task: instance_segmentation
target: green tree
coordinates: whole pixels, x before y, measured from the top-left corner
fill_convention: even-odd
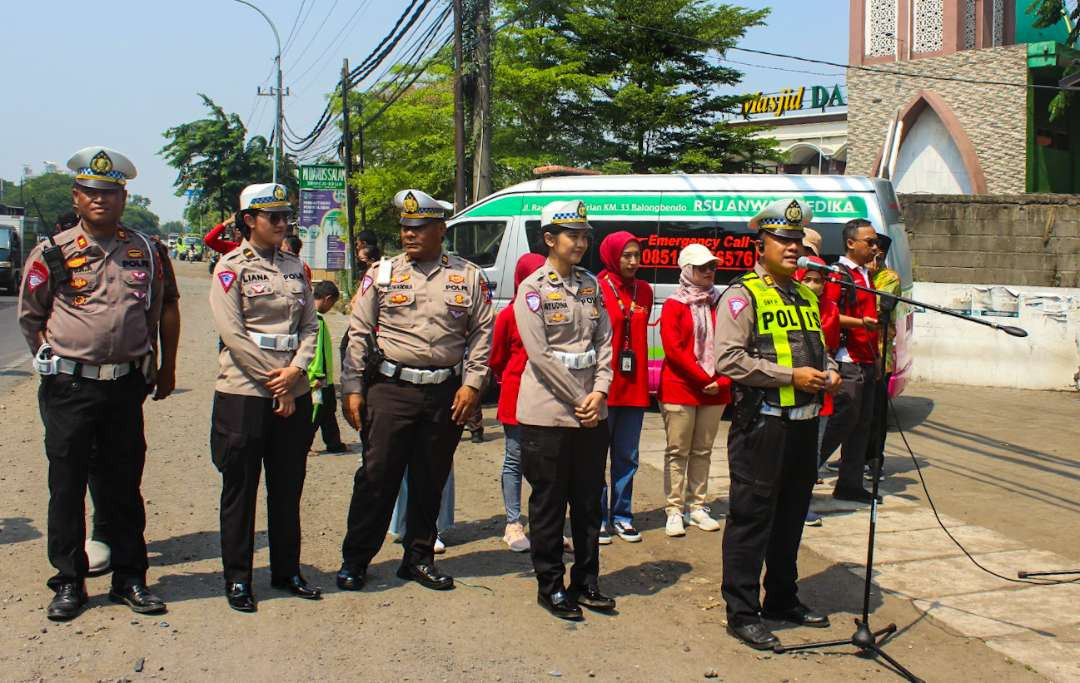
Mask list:
[[[44,221],[44,227],[51,231],[61,215],[72,211],[72,195],[73,177],[65,173],[46,173],[28,178],[21,188],[22,200],[25,205],[27,216]],[[158,216],[149,209],[150,199],[134,193],[129,193],[125,210],[121,220],[128,227],[148,233],[157,233],[160,220]],[[18,206],[20,191],[19,185],[5,182],[5,203]]]
[[[583,166],[610,172],[658,173],[675,172],[742,172],[758,161],[777,158],[774,140],[751,137],[759,128],[731,128],[723,118],[737,113],[744,97],[731,94],[742,74],[716,62],[750,27],[762,24],[768,13],[696,0],[503,0],[496,7],[494,24],[503,28],[494,35],[492,62],[492,151],[494,187],[502,187],[530,178],[534,167],[550,163]],[[416,83],[364,130],[365,174],[351,177],[368,225],[388,235],[396,232],[391,198],[400,188],[413,186],[448,199],[452,196],[454,171],[452,75],[449,52],[444,50]],[[385,94],[352,93],[349,107],[358,114],[361,97],[368,118],[385,104]]]
[[[722,171],[745,167],[747,162],[766,156],[769,146],[751,138],[750,131],[728,128],[722,117],[737,110],[744,97],[720,92],[739,84],[741,73],[716,63],[715,56],[736,43],[749,28],[763,24],[769,10],[750,11],[731,5],[718,5],[698,0],[569,0],[551,21],[552,28],[583,49],[585,72],[604,76],[605,83],[591,90],[589,98],[575,96],[564,101],[574,130],[575,147],[585,164],[637,173]]]
[[[130,203],[130,196],[129,202],[126,206],[122,216],[121,221],[126,227],[137,230],[146,234],[161,234],[159,225],[160,221],[159,217],[154,213],[144,206]]]
[[[47,173],[25,179],[22,187],[5,181],[5,203],[17,206],[21,204],[25,207],[27,216],[45,221],[45,227],[51,230],[59,216],[72,210],[72,190],[73,180],[72,176],[64,173]]]
[[[236,113],[227,113],[208,96],[199,94],[210,113],[209,117],[174,126],[165,131],[164,136],[169,142],[159,151],[179,173],[174,183],[177,196],[183,196],[189,191],[194,192],[184,216],[193,224],[206,227],[222,219],[229,213],[237,210],[239,196],[244,187],[250,184],[269,181],[272,177],[272,150],[266,138],[257,135],[248,138],[246,127]],[[297,188],[294,165],[287,157],[281,181],[290,188],[290,195],[295,201]]]
[[[163,236],[167,236],[171,233],[183,234],[184,230],[184,223],[181,221],[174,221],[176,220],[163,223],[160,227],[160,231]]]

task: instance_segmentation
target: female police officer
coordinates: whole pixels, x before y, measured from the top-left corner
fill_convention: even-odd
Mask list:
[[[299,572],[300,534],[299,507],[305,474],[312,406],[305,372],[315,353],[317,323],[312,298],[300,259],[279,250],[291,211],[284,185],[270,183],[247,186],[240,196],[243,241],[216,264],[209,300],[212,314],[223,344],[219,356],[220,367],[213,406],[211,442],[212,459],[223,478],[220,515],[222,552],[228,603],[237,611],[252,612],[257,609],[251,587],[256,500],[261,468],[265,461],[271,573],[271,585],[307,599],[319,599],[322,590],[308,585]]]
[[[522,282],[513,309],[528,361],[521,380],[517,414],[520,425],[523,472],[532,488],[529,504],[532,558],[539,585],[538,603],[560,619],[581,619],[580,604],[598,610],[613,610],[616,602],[598,591],[600,504],[608,439],[606,397],[612,378],[612,331],[595,278],[578,265],[587,250],[590,230],[583,201],[554,201],[543,208],[541,220],[542,240],[548,255],[546,264]],[[564,590],[563,540],[562,529],[569,501],[575,558],[569,591]]]

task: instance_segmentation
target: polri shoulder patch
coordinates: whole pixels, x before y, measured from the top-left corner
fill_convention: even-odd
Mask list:
[[[733,319],[737,319],[740,313],[750,305],[747,300],[739,296],[733,296],[728,301],[728,307]]]
[[[224,270],[218,273],[218,278],[223,290],[227,293],[236,280],[236,274],[232,271]]]

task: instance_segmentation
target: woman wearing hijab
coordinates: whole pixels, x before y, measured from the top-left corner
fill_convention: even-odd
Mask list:
[[[497,418],[504,428],[505,451],[501,477],[503,497],[507,520],[503,540],[512,552],[527,552],[531,547],[521,522],[521,498],[522,478],[520,436],[521,429],[516,417],[518,396],[522,374],[528,359],[516,324],[513,301],[499,313],[495,322],[489,364],[501,386],[498,407]],[[542,254],[529,253],[521,256],[516,265],[514,276],[515,296],[520,283],[544,264],[545,258]]]
[[[712,448],[725,404],[730,402],[730,380],[715,374],[714,338],[716,307],[721,293],[714,287],[717,257],[703,244],[690,244],[679,253],[678,264],[681,270],[678,290],[665,301],[661,315],[661,338],[665,354],[658,399],[662,410],[667,439],[664,468],[667,520],[665,530],[669,537],[685,536],[685,522],[705,531],[718,531],[720,526],[705,506]]]
[[[600,245],[599,254],[604,267],[598,277],[606,310],[611,321],[613,350],[612,357],[614,376],[608,399],[610,443],[610,487],[605,486],[602,503],[603,523],[600,538],[600,544],[610,543],[610,529],[627,542],[640,542],[641,536],[632,523],[632,503],[633,481],[639,462],[639,443],[645,409],[649,404],[647,327],[653,304],[653,291],[649,283],[635,277],[641,262],[641,245],[631,232],[621,231],[608,235]]]

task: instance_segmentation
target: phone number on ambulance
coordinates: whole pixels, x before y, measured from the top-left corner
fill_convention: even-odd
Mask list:
[[[748,270],[754,268],[755,258],[753,250],[721,250],[713,252],[719,260],[716,267],[720,270]],[[663,268],[678,268],[678,258],[679,250],[674,248],[647,248],[642,251],[641,262],[642,267]]]

